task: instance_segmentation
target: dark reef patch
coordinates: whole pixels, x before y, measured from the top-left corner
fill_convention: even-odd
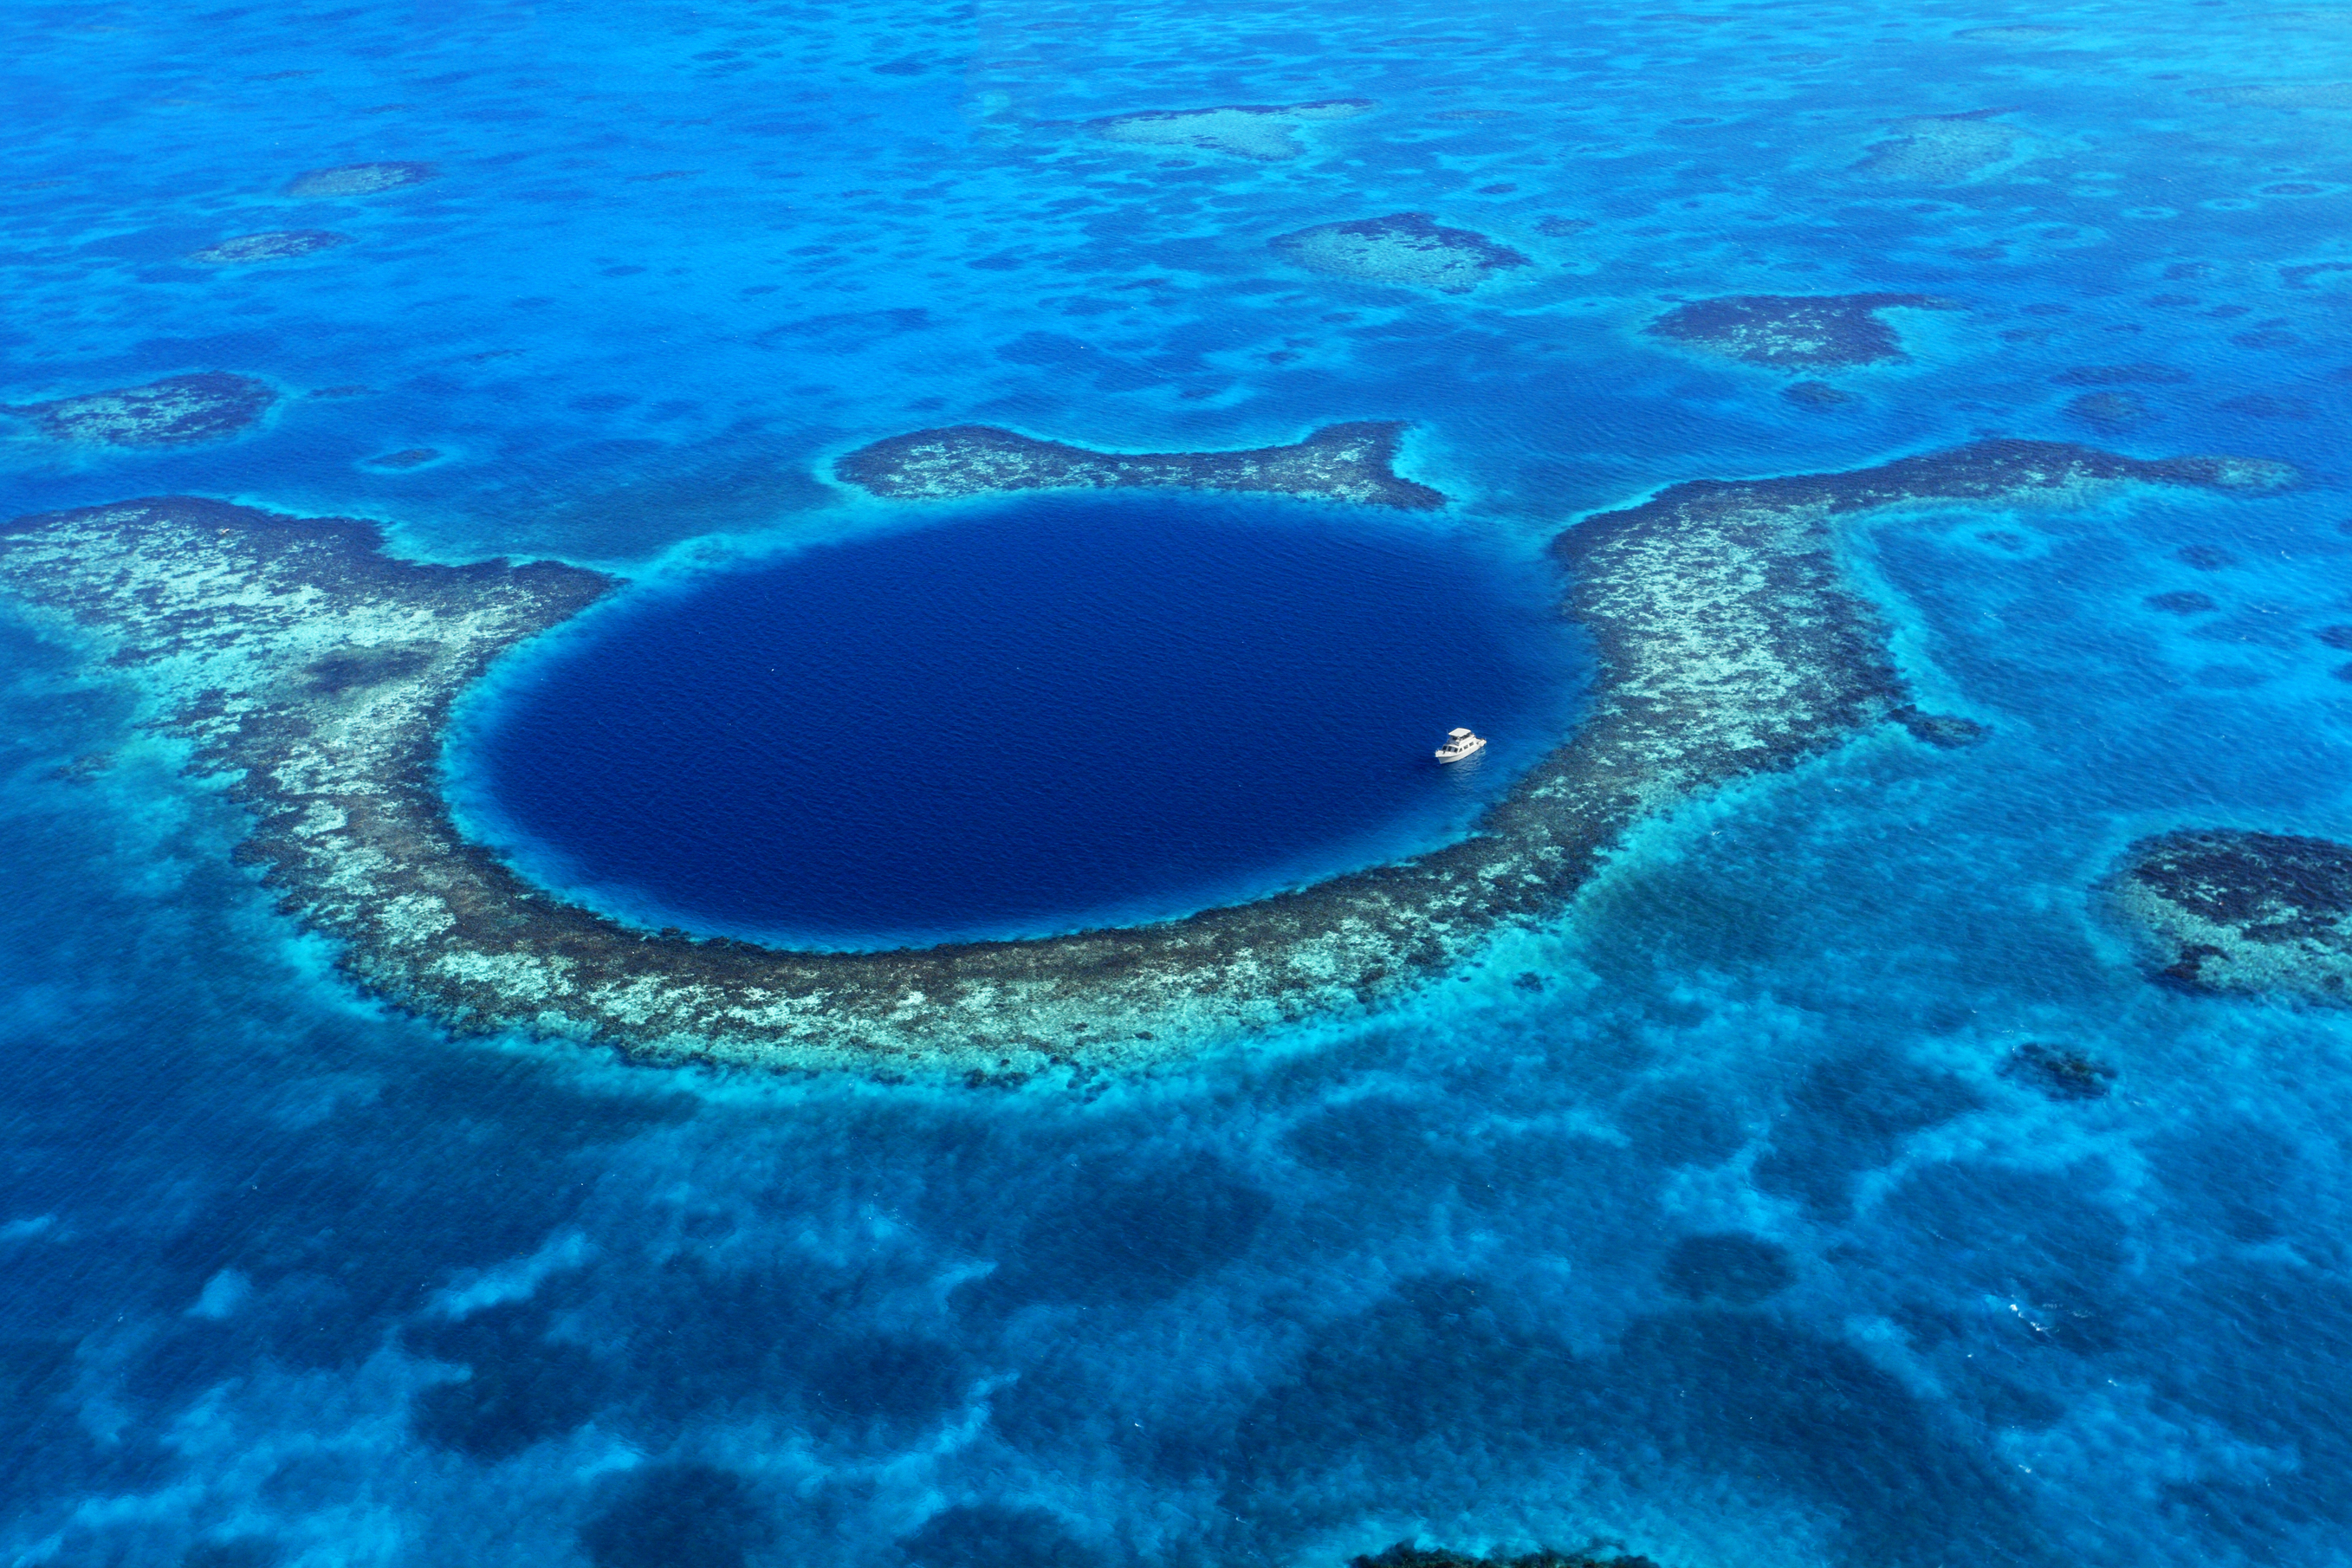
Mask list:
[[[1819,409],[1837,406],[1853,401],[1852,395],[1824,382],[1810,380],[1793,384],[1783,390],[1781,395],[1785,400],[1801,406]]]
[[[1661,1275],[1666,1289],[1686,1300],[1732,1306],[1752,1306],[1788,1288],[1796,1279],[1786,1249],[1761,1238],[1741,1233],[1685,1236],[1671,1251]]]
[[[289,230],[257,233],[236,237],[188,254],[186,260],[201,265],[217,267],[248,265],[296,258],[348,243],[346,236],[322,230]]]
[[[1978,744],[1991,735],[1990,727],[1963,717],[1928,713],[1908,704],[1892,710],[1888,716],[1916,740],[1940,749],[1956,750]]]
[[[377,162],[322,168],[299,174],[285,187],[285,195],[295,197],[321,198],[370,195],[426,182],[437,177],[438,171],[432,163],[420,162]]]
[[[2352,650],[2352,625],[2337,624],[2318,628],[2314,635],[2322,645],[2337,650]]]
[[[2188,545],[2174,551],[2174,558],[2197,570],[2209,572],[2224,570],[2238,565],[2238,558],[2227,550],[2209,545]]]
[[[976,1304],[1004,1308],[1039,1300],[1097,1305],[1164,1300],[1244,1252],[1273,1205],[1267,1194],[1238,1179],[1220,1160],[1202,1154],[1191,1160],[1136,1173],[1108,1162],[1082,1173],[1066,1198],[1035,1216],[1007,1248],[998,1270],[971,1288]]]
[[[411,1426],[424,1442],[492,1463],[578,1427],[593,1415],[604,1395],[606,1380],[593,1356],[578,1345],[546,1338],[547,1312],[530,1303],[504,1303],[456,1321],[436,1322],[411,1329],[406,1339],[415,1353],[467,1366],[467,1376],[430,1385],[416,1397]]]
[[[2252,494],[2293,481],[2285,464],[2216,457],[2146,461],[2063,444],[1995,440],[1847,472],[1679,484],[1636,506],[1582,518],[1555,542],[1571,586],[1563,610],[1591,637],[1599,665],[1586,720],[1483,817],[1478,835],[1409,860],[1160,925],[878,953],[791,952],[629,928],[538,891],[453,826],[441,790],[439,754],[452,704],[500,652],[572,616],[615,586],[600,574],[548,563],[436,565],[387,557],[371,523],[288,518],[198,499],[165,498],[23,518],[0,528],[0,581],[41,610],[77,622],[155,701],[154,729],[189,743],[194,772],[216,775],[256,818],[243,847],[285,910],[341,943],[340,963],[360,984],[458,1031],[574,1037],[656,1058],[898,1076],[918,1070],[1010,1075],[1137,1065],[1219,1036],[1406,991],[1481,948],[1496,928],[1558,916],[1634,824],[1733,780],[1790,769],[1890,722],[1914,705],[1888,650],[1888,626],[1842,565],[1843,533],[1875,510],[1938,501],[2066,503],[2130,482]],[[1052,482],[1123,482],[1199,483],[1376,498],[1401,485],[1383,461],[1394,426],[1353,426],[1351,458],[1307,448],[1321,490],[1297,483],[1298,449],[1126,458],[981,431],[884,442],[845,461],[883,494],[953,495]],[[1775,1168],[1794,1189],[1830,1202],[1781,1147]],[[1265,486],[1267,463],[1293,483]]]
[[[7,407],[6,412],[32,422],[43,436],[58,441],[123,447],[180,446],[225,439],[257,422],[279,395],[268,384],[250,377],[214,372],[172,377],[157,382],[42,403]]]
[[[401,449],[365,459],[363,466],[380,470],[401,471],[428,465],[440,459],[443,455],[438,449],[427,447],[415,447]]]
[[[775,1529],[741,1479],[732,1472],[701,1463],[651,1465],[628,1476],[616,1502],[581,1529],[580,1544],[593,1568],[740,1568],[754,1551],[772,1542]]]
[[[932,1515],[921,1527],[898,1542],[899,1562],[907,1568],[1099,1568],[1105,1559],[1073,1537],[1056,1516],[1042,1508],[984,1502],[950,1507]]]
[[[1328,275],[1367,281],[1427,288],[1448,293],[1466,293],[1498,272],[1533,265],[1528,258],[1471,230],[1438,226],[1428,214],[1405,212],[1374,218],[1324,224],[1275,237],[1268,246],[1295,264]]]
[[[2063,409],[2068,418],[2100,431],[2122,431],[2143,426],[2158,416],[2142,399],[2131,394],[2120,392],[2084,393],[2068,401]]]
[[[2318,837],[2211,828],[2180,830],[2144,839],[2128,847],[2107,883],[2110,906],[2152,950],[2160,977],[2185,986],[2213,992],[2285,994],[2328,1004],[2352,1005],[2352,847]]]
[[[1536,1468],[1586,1449],[1604,1464],[1655,1467],[1661,1453],[1743,1484],[1778,1488],[1843,1521],[1826,1561],[1892,1568],[2046,1560],[2044,1543],[1998,1460],[1945,1427],[1937,1410],[1843,1340],[1818,1337],[1760,1312],[1692,1306],[1634,1321],[1605,1354],[1579,1354],[1504,1290],[1475,1279],[1418,1279],[1357,1315],[1326,1323],[1234,1426],[1224,1505],[1245,1519],[1270,1507],[1265,1496],[1295,1492],[1301,1473],[1339,1476],[1360,1495],[1409,1477],[1422,1513],[1491,1503],[1485,1494],[1438,1490],[1458,1466],[1422,1461],[1474,1448],[1484,1461]]]
[[[839,478],[885,498],[930,500],[1035,489],[1170,487],[1297,495],[1414,510],[1433,510],[1446,503],[1441,492],[1396,476],[1391,468],[1404,426],[1397,421],[1331,425],[1294,445],[1231,452],[1112,454],[1029,437],[987,426],[959,426],[887,438],[845,455],[835,466]]]
[[[1769,368],[1790,369],[1854,365],[1906,359],[1895,330],[1877,313],[1889,309],[1950,310],[1960,308],[1951,301],[1923,294],[1867,293],[1839,296],[1731,296],[1685,302],[1644,329],[1651,335]]]
[[[1892,1056],[1866,1056],[1817,1063],[1791,1093],[1788,1110],[1773,1126],[1770,1150],[1755,1163],[1755,1184],[1761,1190],[1797,1198],[1821,1218],[1843,1218],[1849,1208],[1855,1177],[1892,1163],[1908,1136],[1979,1108],[1981,1100],[1957,1077],[1919,1068]]]
[[[1657,1568],[1650,1558],[1615,1553],[1609,1546],[1598,1545],[1566,1552],[1545,1548],[1514,1555],[1496,1552],[1477,1557],[1444,1549],[1422,1547],[1409,1542],[1400,1542],[1376,1554],[1356,1556],[1349,1560],[1349,1568]]]
[[[2187,616],[2210,613],[2220,608],[2218,602],[2205,594],[2189,590],[2172,590],[2150,595],[2142,601],[2149,608],[2167,614]]]
[[[2065,1046],[2030,1041],[2011,1051],[2000,1068],[2000,1076],[2016,1080],[2055,1100],[2082,1101],[2103,1098],[2108,1093],[2116,1075],[2114,1068]]]

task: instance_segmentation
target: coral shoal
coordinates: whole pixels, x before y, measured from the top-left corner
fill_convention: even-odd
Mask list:
[[[2141,840],[2127,849],[2107,884],[2110,905],[2153,954],[2163,977],[2195,988],[2221,992],[2286,994],[2335,1005],[2352,1005],[2352,847],[2319,837],[2221,828],[2182,829]]]
[[[1404,426],[1392,421],[1331,425],[1294,445],[1233,452],[1125,454],[1104,452],[1028,437],[992,426],[964,426],[921,431],[877,442],[841,458],[835,468],[838,478],[888,499],[934,499],[1033,489],[1162,487],[1289,494],[1414,510],[1431,510],[1445,503],[1439,491],[1395,476],[1391,466]]]
[[[1650,335],[1759,365],[1790,370],[1867,363],[1906,359],[1896,331],[1877,314],[1890,308],[1954,310],[1952,302],[1920,294],[1868,293],[1839,296],[1728,296],[1686,302],[1648,325]]]
[[[295,258],[348,243],[345,236],[324,230],[287,230],[248,234],[233,237],[189,254],[186,259],[200,265],[220,267],[249,265]]]
[[[430,163],[419,162],[379,162],[330,167],[304,172],[290,181],[285,190],[289,196],[315,198],[370,195],[425,182],[437,177],[438,171]]]
[[[1856,173],[1877,179],[1954,184],[2012,158],[2023,135],[2018,129],[1987,119],[1988,110],[1960,115],[1916,117],[1894,122],[1895,136],[1874,145],[1854,167]]]
[[[278,396],[269,384],[249,377],[215,372],[177,376],[133,387],[113,389],[59,400],[9,408],[7,412],[32,422],[42,435],[53,440],[121,447],[181,446],[226,438],[257,421]]]
[[[2283,466],[2206,458],[2148,462],[2054,443],[1990,442],[1846,473],[1678,485],[1643,504],[1583,519],[1556,542],[1572,581],[1564,611],[1588,628],[1601,658],[1589,717],[1483,819],[1478,835],[1415,858],[1158,926],[884,953],[804,953],[630,928],[536,890],[454,828],[438,781],[442,738],[453,703],[501,651],[572,616],[614,587],[612,578],[562,564],[429,564],[387,557],[373,524],[286,518],[204,500],[151,500],[20,519],[0,531],[0,580],[60,631],[144,684],[147,724],[192,743],[194,770],[218,776],[256,818],[244,849],[289,912],[339,942],[341,963],[361,984],[459,1031],[509,1031],[604,1042],[637,1055],[798,1070],[841,1067],[885,1079],[950,1071],[976,1080],[1133,1066],[1251,1026],[1370,1001],[1447,969],[1505,924],[1557,916],[1632,826],[1699,793],[1827,752],[1873,727],[1916,721],[1881,619],[1840,564],[1843,527],[1875,510],[1938,500],[2078,502],[2126,481],[2249,491],[2285,482]],[[927,495],[1034,483],[983,443],[971,475],[921,467]],[[1233,455],[1192,454],[1211,476]]]
[[[1314,271],[1352,279],[1426,288],[1447,293],[1466,293],[1498,272],[1531,265],[1528,258],[1473,231],[1441,226],[1424,213],[1401,213],[1380,217],[1325,224],[1277,237],[1268,244],[1291,262]]]
[[[1294,105],[1239,105],[1187,110],[1143,111],[1089,122],[1096,135],[1113,142],[1179,152],[1211,152],[1263,161],[1277,161],[1298,156],[1305,149],[1295,132],[1295,122],[1336,120],[1356,116],[1373,107],[1370,100],[1329,100]]]

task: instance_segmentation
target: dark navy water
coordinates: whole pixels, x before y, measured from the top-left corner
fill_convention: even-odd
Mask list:
[[[246,439],[149,452],[60,447],[0,417],[0,515],[176,492],[382,521],[397,549],[444,561],[554,556],[644,584],[514,679],[660,625],[669,594],[789,583],[799,561],[915,560],[966,533],[829,482],[837,453],[959,421],[1129,452],[1263,447],[1339,420],[1407,419],[1405,473],[1448,494],[1442,561],[1534,563],[1561,526],[1682,480],[1841,468],[1993,434],[2294,461],[2313,482],[2263,500],[2142,491],[2079,509],[1948,509],[1886,520],[1848,541],[1923,704],[1990,727],[1967,751],[1876,742],[1682,811],[1630,842],[1579,906],[1377,1013],[1272,1027],[1141,1080],[1005,1091],[699,1078],[510,1038],[457,1038],[374,1001],[236,856],[247,822],[117,669],[65,627],[0,616],[0,1563],[184,1568],[1329,1568],[1408,1536],[1467,1551],[1619,1541],[1664,1568],[2348,1568],[2352,1544],[2352,1016],[2154,985],[2095,910],[2096,881],[2131,838],[2189,823],[2352,837],[2352,658],[2316,633],[2352,621],[2344,435],[2352,416],[2352,30],[2340,5],[2179,0],[1719,0],[1610,9],[1469,0],[835,1],[261,0],[215,8],[127,1],[0,7],[0,405],[217,371],[268,379],[281,400]],[[1860,292],[1930,294],[1956,307],[1899,319],[1906,360],[1818,374],[1844,402],[1644,332],[1696,299]],[[1413,816],[1431,727],[1471,722],[1514,747],[1540,726],[1468,711],[1380,715],[1401,795],[1323,838],[1378,766],[1252,800],[1298,816],[1193,887],[1240,894],[1349,844],[1459,832],[1454,805]],[[1271,239],[1404,212],[1528,258],[1466,295],[1304,271]],[[1104,142],[1087,122],[1141,111],[1349,98],[1375,108],[1299,126],[1288,160]],[[2043,1041],[2114,1068],[2106,1097],[2054,1101],[2001,1067]],[[370,196],[289,196],[302,171],[374,159],[435,163],[437,179]],[[267,265],[188,262],[236,236],[310,229],[346,242]],[[854,804],[898,726],[877,725],[820,784]],[[1967,116],[1943,157],[1878,150],[1921,117]],[[1505,589],[1457,631],[1519,647]],[[1420,616],[1377,646],[1455,661]],[[1358,549],[1412,552],[1378,517]],[[665,665],[615,689],[705,679]]]
[[[1465,831],[1479,809],[1564,734],[1586,661],[1559,615],[1554,572],[1459,535],[1304,504],[1150,496],[1033,500],[803,552],[646,594],[510,679],[457,758],[461,794],[529,870],[643,921],[777,941],[869,948],[1164,919],[1412,853]],[[1455,723],[1490,736],[1488,752],[1447,767],[1430,754]]]

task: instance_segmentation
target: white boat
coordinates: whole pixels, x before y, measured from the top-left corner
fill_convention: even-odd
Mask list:
[[[1484,749],[1487,742],[1468,729],[1457,728],[1451,730],[1445,743],[1433,753],[1440,763],[1449,763],[1465,760]]]

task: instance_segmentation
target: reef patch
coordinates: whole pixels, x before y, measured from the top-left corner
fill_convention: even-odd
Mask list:
[[[190,445],[228,438],[258,421],[279,395],[268,384],[251,377],[212,372],[173,377],[133,387],[121,388],[43,403],[7,407],[5,411],[31,422],[42,436],[56,441],[130,447]]]
[[[309,171],[297,175],[285,188],[284,194],[290,197],[319,198],[371,195],[423,183],[438,177],[438,169],[427,162],[377,162],[330,167]]]
[[[1349,1558],[1349,1568],[1658,1568],[1649,1558],[1619,1553],[1605,1544],[1568,1552],[1544,1548],[1516,1555],[1496,1552],[1476,1556],[1442,1548],[1422,1547],[1411,1542],[1401,1542],[1378,1553]]]
[[[2159,977],[2197,990],[2252,994],[2285,994],[2333,1005],[2352,1005],[2352,846],[2317,837],[2221,828],[2183,829],[2141,840],[2128,848],[2106,884],[2111,907],[2150,949]]]
[[[1989,117],[2004,111],[1990,110],[1956,115],[1915,117],[1893,121],[1894,136],[1874,144],[1853,168],[1856,174],[1874,179],[1929,184],[1960,184],[2014,157],[2024,132]]]
[[[2086,1101],[2106,1097],[2116,1075],[2114,1068],[2067,1047],[2029,1041],[2010,1053],[2000,1068],[2000,1076],[2022,1083],[2052,1100],[2062,1101]]]
[[[1907,358],[1896,331],[1877,313],[1891,309],[1958,310],[1958,303],[1927,294],[1866,293],[1837,296],[1731,296],[1685,302],[1645,328],[1652,336],[1769,368],[1796,370],[1898,361]]]
[[[444,455],[439,449],[428,447],[410,447],[382,454],[363,460],[362,466],[373,469],[390,471],[404,471],[429,465],[440,460]]]
[[[1372,100],[1341,99],[1287,105],[1239,105],[1185,110],[1144,111],[1088,121],[1087,128],[1103,140],[1172,152],[1207,152],[1261,161],[1280,161],[1298,156],[1307,149],[1296,133],[1297,122],[1334,121],[1357,116],[1375,107]]]
[[[348,243],[347,237],[326,230],[309,229],[264,232],[236,237],[190,253],[185,259],[195,264],[212,267],[244,266],[296,258]]]
[[[2128,430],[2160,417],[2144,400],[2130,393],[2105,391],[2083,394],[2068,401],[2063,410],[2069,418],[2094,429],[2111,432]]]
[[[886,438],[845,455],[835,465],[837,477],[883,498],[927,500],[1039,489],[1168,487],[1286,494],[1412,510],[1433,510],[1446,503],[1441,491],[1396,476],[1391,466],[1405,426],[1395,421],[1331,425],[1292,445],[1240,451],[1136,454],[1106,452],[1038,439],[987,426],[957,426]]]
[[[145,691],[145,726],[190,744],[193,767],[250,808],[255,827],[241,849],[289,914],[339,942],[341,965],[361,984],[457,1031],[576,1038],[644,1057],[789,1070],[843,1068],[883,1079],[950,1073],[978,1082],[1138,1066],[1230,1033],[1375,1001],[1446,972],[1504,927],[1559,916],[1633,825],[1730,781],[1792,768],[1914,712],[1883,618],[1842,565],[1844,531],[1876,510],[1937,501],[2081,503],[2126,482],[2256,492],[2292,479],[2284,464],[2203,457],[2150,462],[2061,444],[1996,440],[1848,472],[1677,485],[1636,506],[1584,517],[1554,543],[1571,580],[1564,609],[1591,637],[1599,666],[1583,722],[1482,818],[1479,834],[1411,859],[1158,925],[886,952],[793,952],[628,927],[539,891],[454,827],[440,786],[442,741],[454,701],[502,651],[574,616],[616,585],[609,576],[558,563],[433,565],[389,557],[373,523],[282,517],[209,500],[168,497],[24,518],[0,528],[0,583]],[[1233,454],[1176,454],[1209,466]]]
[[[1275,237],[1268,245],[1285,258],[1309,270],[1345,279],[1431,289],[1444,293],[1467,293],[1499,272],[1532,265],[1529,258],[1473,231],[1437,225],[1427,213],[1401,213],[1380,217],[1320,225]]]

